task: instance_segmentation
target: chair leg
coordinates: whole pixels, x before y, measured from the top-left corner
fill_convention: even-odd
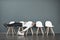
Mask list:
[[[14,31],[13,27],[11,27],[12,31],[12,35],[14,35]]]
[[[47,32],[47,36],[48,36],[49,30],[49,26],[46,31]]]
[[[43,29],[41,28],[42,35],[44,35]]]
[[[45,32],[43,33],[47,33],[47,28],[45,28]]]
[[[51,28],[50,27],[51,31],[55,37],[55,34],[52,27]]]
[[[8,27],[7,35],[9,33],[10,29],[10,27]]]
[[[23,28],[22,29],[23,31]]]
[[[19,26],[18,30],[17,34],[18,34],[21,28]]]
[[[21,28],[19,27],[18,31],[20,31]]]
[[[39,28],[38,26],[36,34],[38,35]]]
[[[15,28],[14,30],[15,35],[16,33]]]
[[[28,33],[28,29],[26,32],[26,36]]]
[[[34,29],[30,28],[32,34],[33,36],[33,30]]]

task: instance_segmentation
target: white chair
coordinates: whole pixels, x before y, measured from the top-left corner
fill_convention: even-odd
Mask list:
[[[44,34],[42,27],[43,28],[44,27],[41,21],[36,21],[37,32],[36,33],[38,36],[39,29],[39,27],[42,33],[43,36]]]
[[[55,37],[55,34],[53,30],[53,27],[55,26],[53,26],[51,21],[46,21],[45,24],[46,29],[45,34],[46,32],[48,36],[49,30],[49,28]]]
[[[25,23],[27,24],[23,25],[29,28],[29,29],[25,29],[27,30],[26,34],[27,36],[28,30],[30,29],[33,36],[33,28],[32,30],[33,25],[34,25],[32,21],[29,21]]]
[[[12,31],[12,34],[16,33],[13,26],[11,25],[12,26],[8,26],[8,29],[7,34],[11,33],[9,32]],[[15,21],[11,21],[7,24],[9,25],[15,23]]]

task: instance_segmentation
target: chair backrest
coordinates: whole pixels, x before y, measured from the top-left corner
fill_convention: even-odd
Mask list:
[[[29,22],[26,22],[25,26],[28,27],[32,27],[33,26],[32,23],[34,22],[30,21],[27,21]]]
[[[45,24],[46,27],[53,27],[52,22],[50,21],[46,21]]]
[[[43,27],[43,25],[41,21],[36,21],[36,27]]]
[[[10,21],[9,24],[11,24],[15,23],[15,21]]]
[[[21,23],[22,23],[22,27],[24,27],[25,22],[23,21],[18,22]]]
[[[24,25],[24,21],[20,21],[19,23],[23,23]]]

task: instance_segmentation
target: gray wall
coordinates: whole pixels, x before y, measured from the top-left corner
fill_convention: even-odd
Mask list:
[[[21,20],[26,21],[30,20],[34,21],[34,22],[39,20],[42,21],[43,25],[46,20],[51,20],[54,26],[55,26],[54,29],[55,33],[60,33],[60,1],[58,0],[0,0],[0,32],[6,32],[7,29],[3,26],[4,23],[8,23],[10,21],[20,21]]]

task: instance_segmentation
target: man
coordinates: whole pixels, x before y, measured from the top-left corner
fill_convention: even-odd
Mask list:
[[[31,21],[29,21],[24,24],[24,25],[26,28],[20,32],[19,30],[17,33],[19,35],[24,35],[24,32],[28,30],[29,28],[33,27],[34,23]]]

